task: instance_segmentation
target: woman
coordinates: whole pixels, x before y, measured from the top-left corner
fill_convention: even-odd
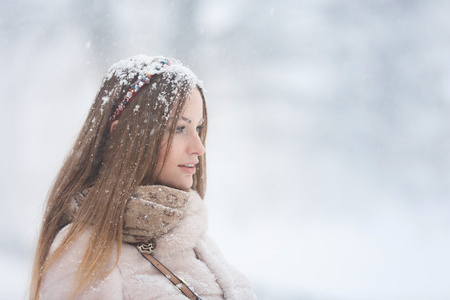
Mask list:
[[[224,260],[216,246],[206,234],[207,226],[206,210],[203,201],[206,181],[204,149],[207,125],[207,114],[202,84],[190,70],[173,59],[140,55],[120,62],[112,66],[105,77],[80,134],[59,173],[49,196],[36,252],[30,299],[184,299],[201,297],[205,299],[255,299],[254,294],[248,281]],[[185,283],[177,279],[184,278]]]

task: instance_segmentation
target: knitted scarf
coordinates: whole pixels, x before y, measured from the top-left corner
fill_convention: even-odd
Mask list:
[[[124,215],[123,232],[123,241],[131,243],[143,242],[147,242],[166,233],[178,224],[186,206],[191,197],[191,193],[186,191],[176,189],[165,186],[155,185],[139,186],[133,193],[127,202]],[[65,216],[70,223],[73,220],[90,189],[90,187],[76,194],[64,212]]]

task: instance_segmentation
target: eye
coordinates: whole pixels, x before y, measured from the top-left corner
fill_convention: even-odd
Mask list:
[[[185,130],[185,126],[180,126],[176,128],[175,132],[177,133],[181,133]]]
[[[196,129],[197,132],[200,133],[204,127],[203,125],[199,125],[201,126],[197,126]]]

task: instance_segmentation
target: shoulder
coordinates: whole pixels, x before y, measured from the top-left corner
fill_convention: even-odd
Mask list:
[[[185,299],[172,285],[168,280],[141,255],[135,246],[123,242],[118,264],[108,276],[100,281],[94,283],[83,291],[75,299],[168,299]],[[55,261],[44,275],[41,287],[41,299],[45,300],[50,299],[68,299],[75,277],[77,271],[87,248],[91,233],[87,231],[70,243],[70,247],[65,249],[60,257]],[[61,244],[71,227],[66,227],[58,234],[53,243],[51,249],[52,253]],[[113,267],[116,253],[115,251],[111,260],[111,267]]]
[[[71,290],[80,264],[86,251],[91,234],[89,231],[86,231],[75,240],[70,242],[70,246],[65,248],[55,262],[49,268],[43,276],[41,286],[40,293],[41,299],[63,299],[68,298]],[[79,298],[86,299],[121,299],[122,294],[120,273],[116,269],[101,281],[93,284],[80,294]],[[70,224],[59,232],[51,246],[49,255],[52,255],[56,249],[60,246],[70,230]]]
[[[91,232],[88,230],[81,234],[75,241],[71,241],[71,251],[66,251],[65,255],[74,255],[81,251],[81,250],[84,251],[91,236]],[[62,243],[67,236],[72,226],[71,223],[60,230],[58,234],[56,236],[50,248],[50,255],[54,253],[54,252]]]

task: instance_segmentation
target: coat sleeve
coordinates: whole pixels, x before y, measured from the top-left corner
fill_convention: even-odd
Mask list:
[[[78,239],[72,243],[71,247],[65,249],[61,255],[50,267],[43,276],[40,291],[40,299],[44,300],[59,299],[68,299],[74,282],[75,276],[87,246],[89,237],[89,233],[85,233]],[[74,298],[75,299],[122,299],[122,282],[119,270],[116,267],[107,277],[100,281],[92,284]],[[68,227],[64,227],[58,234],[55,239],[50,250],[50,254],[57,248],[64,238],[68,231]]]

